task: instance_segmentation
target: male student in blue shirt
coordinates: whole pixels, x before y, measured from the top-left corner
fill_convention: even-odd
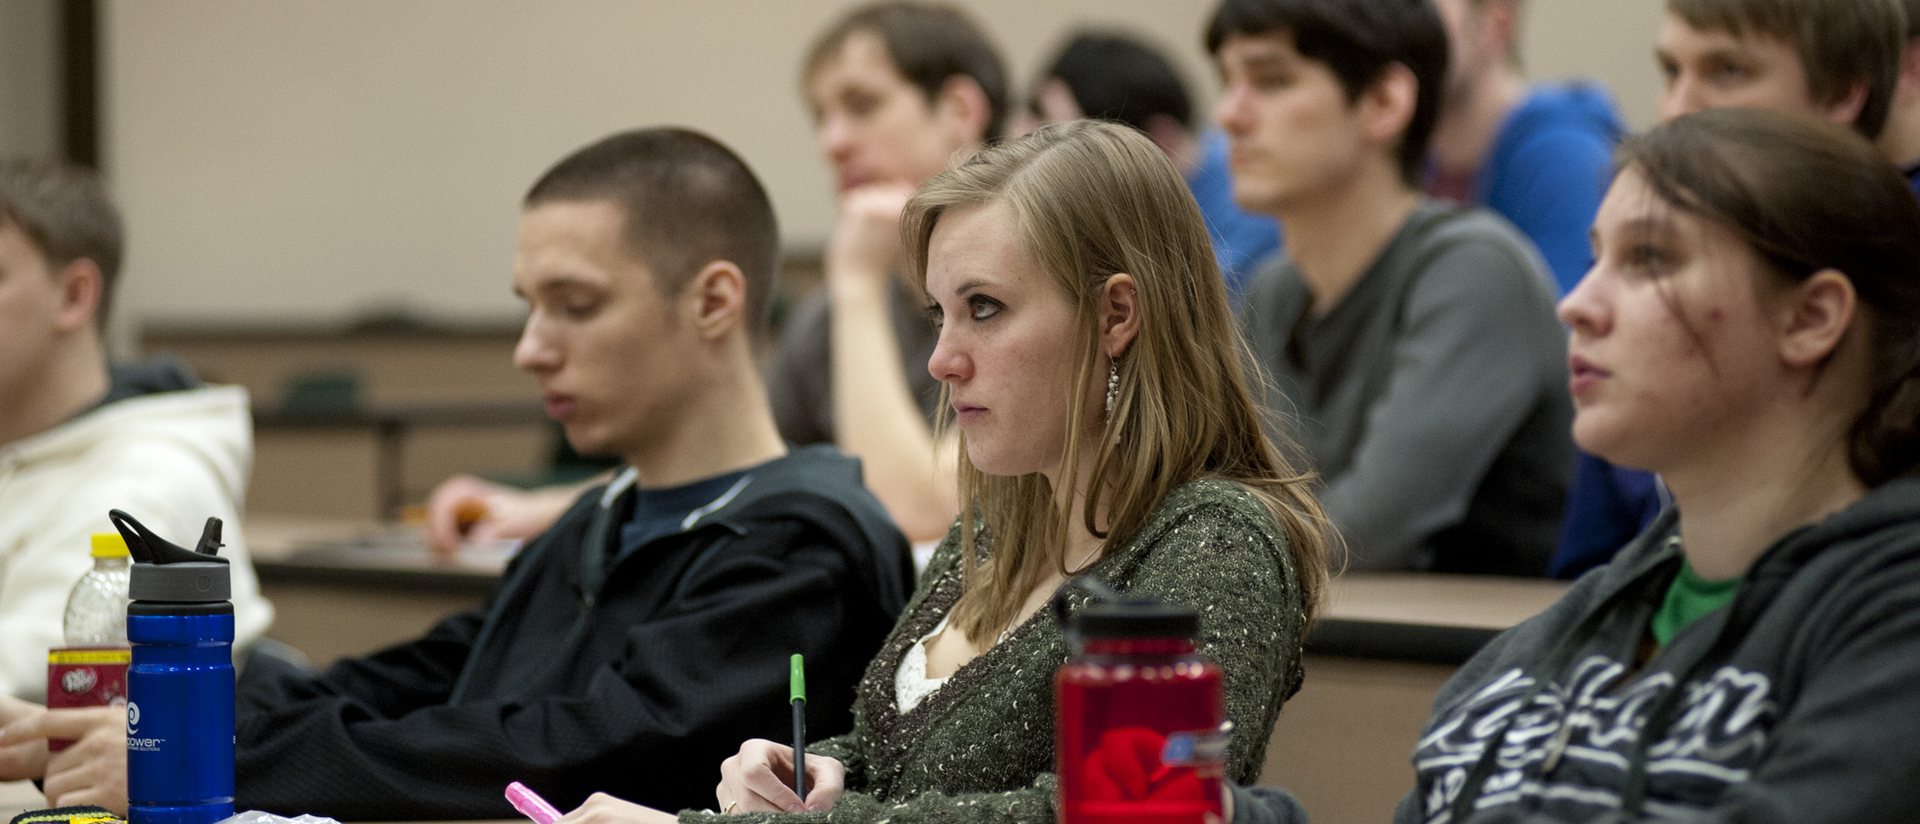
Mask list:
[[[1450,54],[1445,93],[1432,141],[1426,188],[1434,195],[1490,208],[1515,225],[1534,243],[1551,269],[1560,295],[1570,291],[1592,264],[1588,231],[1611,177],[1613,148],[1627,129],[1606,91],[1591,82],[1529,83],[1522,71],[1518,52],[1523,0],[1434,0],[1447,29]],[[1583,453],[1576,459],[1566,518],[1549,573],[1569,578],[1608,558],[1658,513],[1660,502],[1652,474],[1620,468]]]
[[[530,309],[514,362],[538,378],[547,409],[582,453],[619,455],[626,463],[609,485],[589,490],[550,528],[522,550],[482,608],[445,619],[420,639],[311,674],[257,655],[242,671],[237,692],[237,807],[285,814],[314,813],[344,820],[512,818],[502,788],[517,779],[564,808],[599,790],[669,809],[710,804],[713,767],[742,739],[788,728],[787,659],[800,652],[809,664],[808,728],[824,736],[850,727],[853,686],[906,600],[912,577],[904,539],[860,481],[859,464],[826,446],[789,449],[776,431],[753,355],[779,256],[772,206],[751,171],[723,145],[689,130],[649,129],[615,135],[580,150],[550,169],[525,197],[512,285]],[[0,706],[0,779],[43,777],[50,805],[97,804],[125,813],[125,717],[113,709],[52,711],[9,700]],[[49,760],[42,736],[79,739]]]
[[[1514,224],[1536,245],[1551,268],[1562,295],[1571,289],[1591,264],[1588,230],[1610,177],[1613,147],[1627,129],[1608,93],[1592,82],[1530,83],[1522,73],[1518,53],[1522,0],[1435,0],[1448,32],[1450,56],[1443,103],[1431,143],[1431,161],[1426,187],[1433,195],[1489,207]]]

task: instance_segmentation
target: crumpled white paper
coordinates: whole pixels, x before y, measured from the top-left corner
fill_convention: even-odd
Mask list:
[[[253,810],[239,813],[218,823],[221,824],[340,824],[335,819],[305,814],[291,818],[285,817],[262,811]]]

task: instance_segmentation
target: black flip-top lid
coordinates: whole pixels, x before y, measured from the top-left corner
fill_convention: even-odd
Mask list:
[[[131,568],[129,595],[135,601],[182,603],[215,603],[229,600],[231,593],[229,560],[216,554],[221,544],[222,522],[213,516],[208,519],[196,550],[185,549],[160,538],[127,513],[116,509],[110,511],[109,518],[124,538],[135,561]]]

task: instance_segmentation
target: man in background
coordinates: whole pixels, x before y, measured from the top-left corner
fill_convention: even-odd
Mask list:
[[[1522,72],[1518,47],[1522,0],[1437,0],[1436,4],[1447,27],[1450,55],[1442,106],[1432,141],[1432,164],[1425,189],[1432,195],[1488,207],[1514,224],[1534,243],[1552,270],[1561,294],[1567,293],[1591,265],[1588,231],[1611,175],[1613,146],[1627,129],[1606,91],[1589,82],[1529,83]]]
[[[123,223],[96,176],[88,170],[38,161],[0,161],[0,693],[40,701],[45,697],[48,648],[64,645],[62,627],[65,602],[74,583],[91,568],[90,535],[114,532],[108,509],[124,509],[164,537],[191,546],[209,516],[225,521],[223,555],[230,561],[237,649],[245,649],[267,629],[273,610],[260,594],[238,519],[253,454],[248,396],[240,387],[205,387],[181,366],[169,360],[110,367],[101,337],[122,258]]]
[[[1487,207],[1508,220],[1532,241],[1551,269],[1560,295],[1569,292],[1593,263],[1588,231],[1611,178],[1614,146],[1627,129],[1607,91],[1589,82],[1530,83],[1523,74],[1519,51],[1523,0],[1436,0],[1436,5],[1447,28],[1450,56],[1442,108],[1435,128],[1426,188],[1431,195]],[[1660,500],[1652,474],[1616,467],[1582,452],[1576,459],[1566,516],[1549,574],[1568,578],[1608,559],[1659,512]]]
[[[1321,501],[1348,544],[1350,569],[1411,569],[1520,575],[1541,575],[1557,538],[1572,452],[1564,331],[1554,314],[1554,287],[1526,239],[1493,214],[1425,198],[1419,193],[1448,59],[1444,27],[1428,0],[1226,0],[1214,14],[1206,35],[1226,85],[1215,116],[1230,137],[1235,197],[1245,208],[1276,215],[1285,230],[1287,250],[1257,273],[1241,313],[1253,353],[1278,385],[1268,399],[1322,481]]]
[[[939,385],[925,368],[938,334],[926,318],[921,290],[904,282],[898,231],[900,211],[918,186],[1003,133],[1007,115],[1005,73],[997,50],[967,16],[948,6],[889,1],[859,8],[830,24],[811,46],[802,69],[802,89],[837,187],[838,214],[823,257],[824,286],[793,310],[767,380],[781,434],[796,443],[831,442],[863,460],[868,484],[912,541],[934,541],[945,534],[958,510],[953,472],[935,458],[951,452],[936,445],[930,422],[938,405]]]
[[[1181,170],[1208,226],[1217,263],[1236,304],[1257,264],[1281,249],[1278,223],[1269,216],[1245,212],[1233,199],[1225,134],[1214,130],[1202,135],[1197,129],[1188,91],[1171,61],[1149,44],[1128,34],[1090,30],[1075,33],[1047,67],[1028,98],[1028,117],[1035,121],[1016,131],[1025,132],[1033,127],[1088,117],[1122,122],[1147,134]]]
[[[1848,125],[1871,140],[1879,136],[1887,122],[1907,30],[1899,0],[1669,0],[1654,54],[1666,81],[1659,113],[1663,121],[1702,109],[1726,106],[1746,106],[1800,113],[1839,125]]]
[[[912,581],[905,543],[860,481],[859,464],[825,446],[789,450],[778,435],[755,364],[752,339],[765,318],[779,252],[772,207],[758,179],[732,152],[704,135],[678,129],[650,129],[614,135],[575,152],[544,174],[524,199],[512,284],[531,310],[513,360],[538,378],[548,411],[582,453],[620,455],[625,465],[608,484],[588,490],[547,530],[521,550],[481,608],[444,619],[422,638],[312,674],[272,661],[252,661],[237,683],[237,807],[354,820],[511,818],[502,788],[516,779],[566,809],[598,790],[669,810],[710,804],[713,767],[749,738],[788,728],[787,658],[800,652],[808,664],[807,726],[821,737],[850,728],[854,684],[904,603]],[[52,711],[0,703],[0,779],[43,777],[50,804],[91,803],[125,811],[125,724],[110,711]],[[41,736],[78,740],[49,762]]]

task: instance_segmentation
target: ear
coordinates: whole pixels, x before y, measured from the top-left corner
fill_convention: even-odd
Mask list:
[[[745,275],[737,265],[728,260],[714,260],[705,266],[688,281],[682,291],[682,314],[703,340],[718,340],[741,326],[746,312],[748,287]]]
[[[950,134],[959,145],[970,145],[982,142],[989,137],[986,132],[990,117],[990,108],[986,94],[980,84],[970,76],[956,74],[943,82],[933,102],[933,114],[950,130]]]
[[[1100,330],[1102,350],[1112,359],[1117,359],[1126,353],[1138,332],[1141,320],[1141,311],[1136,284],[1129,274],[1117,273],[1108,277],[1102,288],[1100,299]]]
[[[1868,92],[1868,82],[1860,81],[1850,86],[1844,94],[1829,102],[1819,105],[1828,122],[1845,127],[1851,127],[1863,109]]]
[[[104,324],[104,319],[96,319],[96,312],[104,296],[104,276],[96,262],[89,258],[79,258],[63,266],[53,275],[58,282],[60,304],[55,327],[61,331],[73,331],[98,323]]]
[[[1825,361],[1839,346],[1857,311],[1857,294],[1849,278],[1837,270],[1824,269],[1784,293],[1781,318],[1784,322],[1779,351],[1783,362],[1792,367],[1813,367]]]
[[[1499,47],[1504,60],[1512,60],[1520,47],[1520,14],[1517,2],[1488,2],[1482,5],[1481,13],[1485,15],[1485,32]]]
[[[1163,114],[1157,114],[1147,118],[1145,132],[1162,151],[1178,162],[1192,138],[1191,131],[1182,123],[1173,117]]]
[[[1356,104],[1360,116],[1363,133],[1374,142],[1387,147],[1395,146],[1403,139],[1417,104],[1419,82],[1411,69],[1401,63],[1392,63],[1385,67],[1377,78],[1362,93]]]

